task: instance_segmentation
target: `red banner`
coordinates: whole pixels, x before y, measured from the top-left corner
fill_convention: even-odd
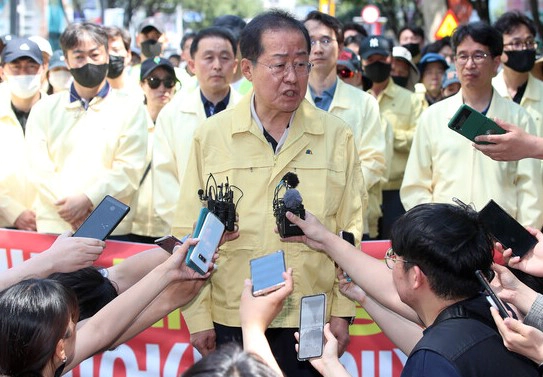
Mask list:
[[[179,310],[176,310],[130,341],[114,350],[105,352],[88,359],[67,375],[78,377],[130,377],[134,376],[157,377],[177,377],[201,356],[190,344],[187,328]],[[356,321],[350,328],[351,342],[341,361],[353,377],[398,377],[407,358],[399,349],[394,346],[362,308],[358,308]],[[57,236],[28,232],[0,229],[0,272],[21,263],[33,255],[48,248]],[[95,265],[111,266],[136,253],[148,249],[150,245],[112,241],[107,241],[107,246]],[[388,241],[363,242],[364,252],[381,259],[390,245]]]

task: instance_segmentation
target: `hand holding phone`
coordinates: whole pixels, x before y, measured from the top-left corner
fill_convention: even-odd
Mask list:
[[[187,266],[204,276],[209,270],[209,263],[211,263],[214,254],[219,245],[225,226],[218,217],[211,212],[206,215],[198,235],[199,241],[193,249],[191,253],[187,255]]]
[[[110,235],[130,210],[130,207],[109,195],[106,195],[96,208],[91,213],[74,233],[71,237],[81,237],[98,239],[103,241]]]
[[[322,356],[324,344],[324,330],[326,307],[326,294],[318,294],[316,295],[302,297],[300,307],[299,341],[297,358],[301,361]]]
[[[184,244],[183,243],[183,241],[179,239],[172,235],[167,235],[153,241],[155,244],[171,254],[173,254],[173,253],[175,246]]]
[[[286,270],[283,250],[278,251],[258,258],[251,259],[250,264],[251,278],[253,286],[252,291],[253,296],[258,296],[265,295],[276,290],[285,285],[283,274]]]
[[[474,137],[481,135],[500,134],[504,134],[506,131],[489,118],[465,104],[462,104],[449,122],[448,127],[474,142],[478,144],[490,144],[487,142],[476,142]]]
[[[487,295],[487,299],[492,306],[497,309],[501,317],[504,318],[510,317],[510,315],[501,299],[497,295],[493,290],[490,285],[488,281],[484,275],[481,270],[477,270],[475,273],[482,286],[484,290]]]

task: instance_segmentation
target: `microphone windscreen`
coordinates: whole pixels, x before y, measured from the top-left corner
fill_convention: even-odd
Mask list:
[[[283,177],[282,179],[289,187],[294,188],[299,184],[299,180],[296,174],[291,172],[287,172]]]
[[[285,192],[285,193],[283,197],[283,201],[287,209],[294,209],[298,207],[302,202],[302,198],[300,192],[296,189],[290,189]]]

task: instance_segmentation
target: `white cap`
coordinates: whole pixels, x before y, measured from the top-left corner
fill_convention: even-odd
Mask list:
[[[410,68],[409,79],[408,78],[407,88],[412,91],[414,90],[414,85],[418,82],[420,78],[420,74],[418,69],[412,61],[412,55],[405,47],[399,46],[394,46],[392,52],[393,58],[400,59],[405,61],[409,64]]]
[[[50,58],[53,54],[53,52],[52,47],[48,40],[40,36],[36,35],[35,36],[31,36],[27,38],[31,40],[37,44],[41,51],[47,54],[48,54]]]

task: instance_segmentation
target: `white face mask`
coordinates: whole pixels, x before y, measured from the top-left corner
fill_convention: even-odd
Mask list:
[[[69,89],[72,81],[72,76],[69,71],[61,70],[56,71],[49,71],[49,82],[53,88],[55,92]]]
[[[41,86],[41,73],[36,75],[6,75],[7,79],[7,83],[10,90],[12,94],[19,98],[23,99],[27,99],[33,97],[40,90]]]

